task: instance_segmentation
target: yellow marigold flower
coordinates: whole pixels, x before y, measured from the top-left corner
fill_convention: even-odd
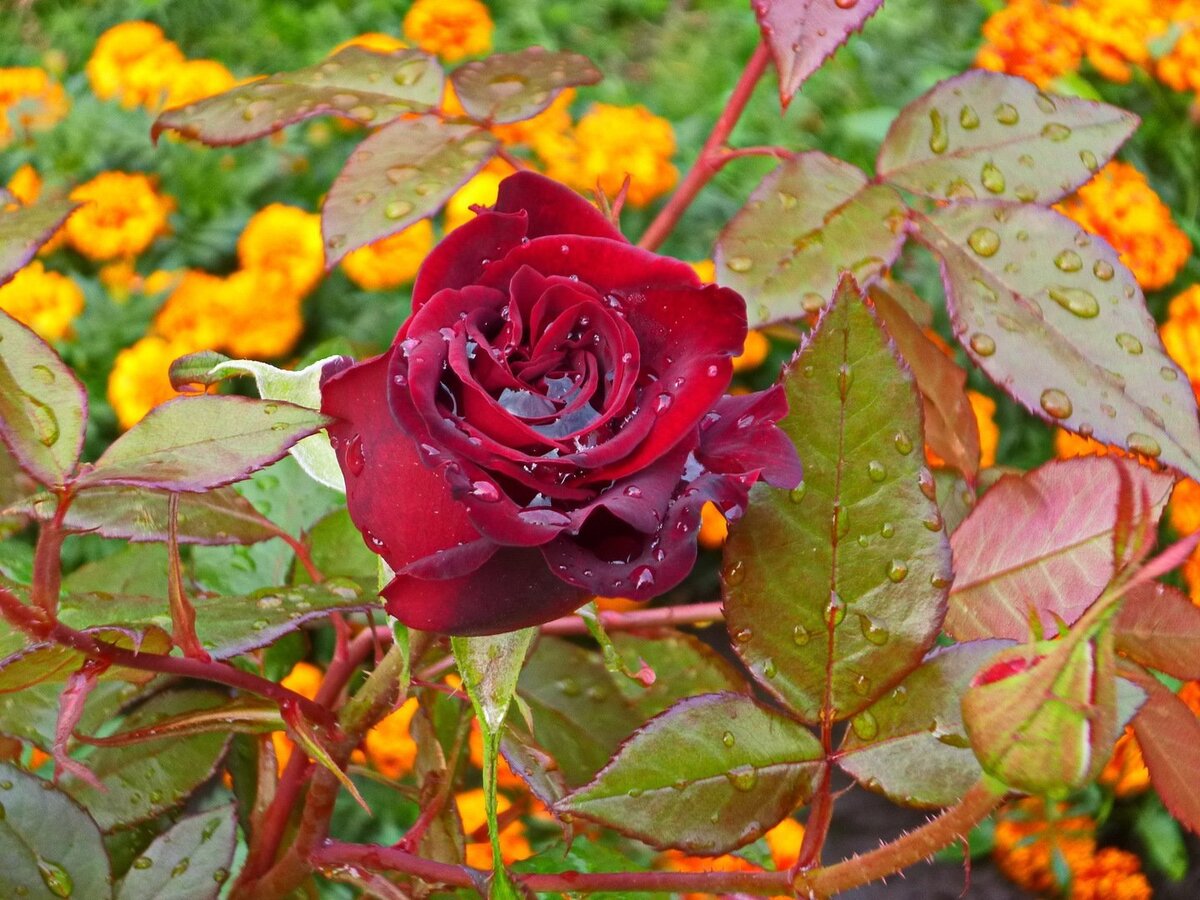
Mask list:
[[[443,228],[446,234],[475,217],[472,206],[492,206],[496,202],[499,183],[514,172],[513,167],[501,159],[495,158],[486,165],[449,198],[444,209]]]
[[[1056,207],[1087,230],[1104,238],[1120,253],[1122,262],[1130,268],[1142,286],[1149,290],[1165,287],[1172,282],[1191,254],[1191,239],[1175,224],[1170,210],[1150,186],[1142,173],[1129,164],[1115,161],[1105,166],[1093,179]]]
[[[405,230],[353,251],[344,258],[341,265],[344,272],[357,285],[367,290],[381,290],[394,288],[412,281],[434,242],[433,225],[426,219],[422,219]]]
[[[706,501],[701,510],[701,520],[698,538],[700,546],[712,550],[719,549],[724,543],[728,535],[728,524],[725,517],[714,503]]]
[[[260,270],[271,275],[271,280],[278,282],[278,290],[293,293],[300,298],[313,289],[323,274],[324,255],[319,216],[296,207],[275,203],[260,210],[251,217],[237,241],[238,258],[243,268]]]
[[[187,347],[189,352],[206,349],[224,349],[228,344],[233,316],[226,298],[226,280],[199,270],[186,271],[157,314],[154,324],[156,332],[176,344]]]
[[[20,205],[28,205],[36,201],[40,195],[42,186],[42,179],[34,167],[27,163],[19,167],[9,180],[5,188]]]
[[[324,676],[323,670],[314,665],[303,661],[295,664],[291,671],[280,681],[280,685],[311,700],[315,698]],[[285,732],[271,732],[271,738],[275,751],[278,770],[281,772],[286,765],[294,748],[294,744]]]
[[[85,297],[78,285],[69,277],[53,271],[46,271],[40,261],[35,260],[23,268],[7,283],[0,287],[0,309],[29,327],[45,340],[56,341],[70,336],[74,319],[83,311]]]
[[[1170,524],[1177,534],[1184,535],[1200,530],[1200,483],[1191,479],[1182,479],[1176,483],[1168,505],[1168,513]]]
[[[1200,22],[1193,22],[1183,29],[1167,54],[1158,59],[1155,68],[1158,79],[1173,89],[1179,91],[1200,92]]]
[[[416,698],[410,698],[368,731],[364,743],[367,759],[381,773],[390,778],[399,778],[411,771],[416,754],[416,745],[410,734],[410,723],[419,706]]]
[[[228,318],[226,350],[236,358],[270,359],[279,357],[291,351],[301,335],[304,325],[300,310],[300,297],[291,292],[276,272],[264,269],[243,269],[223,279],[218,302]]]
[[[0,68],[0,147],[4,147],[16,137],[22,137],[28,132],[44,130],[54,125],[65,115],[69,105],[67,97],[61,85],[52,79],[45,70],[34,67],[19,67],[15,68]]]
[[[986,395],[970,389],[966,393],[976,421],[980,445],[980,468],[987,468],[995,465],[999,436],[999,429],[994,420],[996,402]],[[927,460],[932,467],[945,467],[947,463],[927,446],[925,450]]]
[[[93,260],[105,260],[136,255],[148,247],[153,240],[167,231],[167,215],[175,206],[170,198],[157,192],[153,180],[142,173],[104,172],[73,190],[69,197],[84,204],[65,223],[66,238],[73,248]]]
[[[678,171],[671,161],[676,149],[674,133],[669,122],[640,105],[625,107],[597,103],[580,120],[571,134],[555,141],[539,141],[535,149],[547,164],[547,174],[582,192],[592,192],[598,185],[607,195],[616,196],[627,174],[631,177],[627,201],[634,206],[644,206],[673,187],[678,179]]]
[[[732,360],[734,373],[749,371],[759,367],[765,360],[770,350],[770,340],[761,332],[752,330],[747,333],[742,352]]]
[[[154,334],[143,338],[118,353],[108,380],[107,396],[122,429],[128,429],[138,422],[145,414],[158,405],[177,396],[169,381],[168,372],[170,364],[179,357],[188,353],[189,349]]]
[[[1200,285],[1192,285],[1171,300],[1167,313],[1167,319],[1160,328],[1160,335],[1168,353],[1183,370],[1195,388],[1200,382]]]
[[[405,36],[422,50],[438,55],[448,62],[454,62],[464,57],[484,54],[491,50],[493,25],[487,6],[477,0],[416,0],[407,12],[403,24]]]
[[[764,834],[764,838],[769,848],[774,866],[777,871],[788,869],[796,863],[805,834],[805,829],[802,824],[791,818],[786,818]]]
[[[715,283],[715,263],[710,259],[689,262],[689,264],[703,283],[708,284]]]
[[[599,610],[603,612],[627,612],[644,608],[644,602],[620,597],[596,597],[594,599]]]
[[[1123,83],[1130,79],[1133,67],[1145,67],[1150,61],[1149,41],[1166,30],[1167,19],[1156,13],[1161,0],[1077,0],[1068,9],[1069,27],[1080,39],[1084,55],[1096,70],[1108,80]]]
[[[728,854],[714,857],[702,857],[690,856],[679,850],[668,850],[658,856],[655,864],[657,868],[677,872],[755,872],[761,869],[739,855]],[[682,900],[711,900],[711,893],[681,893]]]
[[[566,133],[571,127],[570,107],[575,98],[575,90],[568,88],[560,93],[544,111],[529,119],[504,125],[493,126],[491,130],[505,144],[521,144],[534,148],[544,135],[560,135]]]
[[[1131,796],[1145,791],[1150,786],[1150,778],[1141,749],[1131,727],[1127,726],[1121,737],[1117,740],[1112,756],[1098,778],[1100,784],[1110,787],[1115,795],[1119,797]]]
[[[473,834],[486,826],[486,815],[484,805],[484,791],[480,788],[456,794],[456,804],[468,842],[465,848],[465,857],[467,864],[476,868],[489,869],[493,866],[490,843],[486,840],[477,843],[470,840]],[[502,859],[507,864],[527,858],[532,855],[532,850],[525,836],[524,826],[519,820],[515,820],[501,830],[499,838]],[[497,813],[502,814],[511,807],[511,802],[502,795],[497,795]]]
[[[186,60],[171,70],[163,107],[183,106],[210,97],[228,90],[238,82],[235,76],[222,64],[214,60],[204,59]]]
[[[1081,41],[1071,28],[1071,16],[1067,9],[1050,0],[1013,0],[991,16],[983,27],[984,44],[977,53],[976,66],[1023,77],[1042,87],[1046,86],[1056,78],[1078,68],[1082,53]]]
[[[367,32],[344,41],[335,46],[328,55],[332,56],[349,47],[358,47],[370,51],[384,54],[388,54],[400,49],[405,49],[408,45],[403,41],[389,34],[378,32]]]
[[[166,39],[158,25],[142,21],[132,21],[118,24],[101,35],[85,68],[94,93],[101,99],[117,99],[127,108],[141,106],[153,111],[161,107],[177,70],[186,60],[176,44]]]

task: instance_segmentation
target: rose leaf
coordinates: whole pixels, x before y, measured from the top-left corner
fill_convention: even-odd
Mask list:
[[[7,211],[0,207],[0,286],[8,281],[33,258],[36,251],[54,235],[79,204],[65,199],[41,202]]]
[[[179,820],[168,830],[158,836],[134,862],[118,888],[116,900],[216,900],[228,875],[235,848],[237,823],[233,805],[194,814]]]
[[[940,629],[951,574],[949,545],[936,503],[934,478],[924,464],[918,396],[912,378],[851,279],[847,279],[783,378],[790,411],[779,425],[794,442],[805,465],[805,481],[793,491],[756,490],[745,518],[733,530],[726,546],[724,575],[726,623],[736,650],[757,680],[807,722],[851,717],[888,691],[921,662]]]
[[[475,119],[495,124],[509,123],[528,119],[547,109],[564,88],[598,83],[603,76],[587,57],[573,52],[551,52],[535,46],[514,53],[494,54],[483,59],[466,63],[454,71],[450,77],[456,95],[469,116]]]
[[[1047,204],[1054,202],[1089,180],[1114,154],[1139,125],[1136,115],[1104,103],[1044,93],[1022,78],[977,69],[940,83],[906,107],[894,122],[879,151],[876,168],[882,179],[912,192],[940,199],[990,198]]]

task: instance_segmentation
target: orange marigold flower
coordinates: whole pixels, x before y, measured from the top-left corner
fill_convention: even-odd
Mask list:
[[[280,681],[280,685],[311,700],[315,698],[325,673],[315,665],[302,661],[295,664],[291,671]],[[294,744],[285,732],[271,732],[271,739],[274,746],[278,771],[282,772],[294,748]]]
[[[69,193],[71,199],[84,204],[68,218],[64,227],[67,241],[74,249],[93,260],[101,261],[137,255],[148,247],[155,238],[167,231],[167,216],[174,207],[172,199],[156,191],[154,180],[144,174],[114,171],[102,173]]]
[[[300,297],[291,292],[289,283],[283,281],[277,272],[267,269],[243,269],[223,278],[219,300],[222,310],[229,316],[226,346],[229,353],[238,358],[271,359],[285,355],[293,349],[303,330],[304,324],[300,309]]]
[[[449,198],[443,211],[443,230],[448,233],[476,216],[471,206],[492,206],[496,202],[499,183],[514,172],[512,166],[500,159],[493,159],[486,165]]]
[[[108,379],[107,396],[122,429],[128,429],[138,422],[145,414],[158,405],[179,395],[171,385],[168,375],[169,366],[177,358],[189,352],[188,348],[156,335],[149,335],[118,353]]]
[[[753,370],[762,365],[770,351],[770,341],[761,331],[750,330],[747,334],[741,353],[732,360],[734,373]]]
[[[29,327],[44,339],[50,341],[61,340],[71,335],[73,322],[84,308],[84,295],[78,285],[68,276],[46,270],[40,261],[34,260],[22,269],[7,283],[0,287],[0,309]]]
[[[34,67],[18,67],[14,68],[0,68],[0,148],[7,146],[15,137],[22,137],[29,132],[48,129],[64,117],[69,106],[67,97],[61,85],[42,69]]]
[[[1191,285],[1171,300],[1167,312],[1167,318],[1160,328],[1160,336],[1168,353],[1190,379],[1194,388],[1200,384],[1200,285]]]
[[[671,189],[678,179],[678,171],[671,161],[676,149],[675,137],[670,123],[640,105],[625,107],[596,103],[580,120],[570,134],[539,142],[534,148],[547,164],[547,174],[582,192],[591,192],[598,186],[609,196],[616,196],[628,174],[630,180],[627,202],[637,207],[644,206]]]
[[[1167,20],[1156,12],[1161,0],[1076,0],[1068,9],[1069,27],[1081,42],[1084,55],[1094,68],[1107,80],[1123,83],[1130,79],[1133,67],[1146,67],[1150,60],[1149,42],[1167,28]]]
[[[349,47],[358,47],[370,51],[385,54],[391,53],[400,49],[405,49],[408,45],[403,41],[389,34],[378,32],[367,32],[341,42],[332,49],[328,55],[332,56]]]
[[[459,793],[455,798],[463,829],[468,839],[465,849],[465,860],[469,866],[489,870],[492,866],[492,855],[490,843],[486,839],[482,841],[470,841],[472,835],[486,827],[486,816],[484,804],[484,793],[481,788]],[[502,829],[498,837],[503,861],[507,864],[528,858],[533,852],[525,836],[525,826],[518,820],[514,820]],[[497,811],[500,815],[511,807],[511,802],[502,795],[497,795]]]
[[[410,698],[369,730],[364,741],[365,756],[379,772],[390,778],[399,778],[411,771],[416,755],[416,745],[410,734],[410,723],[419,706],[416,698]]]
[[[1150,786],[1150,778],[1141,749],[1131,727],[1127,726],[1124,732],[1117,741],[1112,756],[1098,778],[1099,783],[1110,787],[1116,796],[1121,797],[1131,796],[1145,791]]]
[[[764,838],[769,848],[774,866],[778,872],[792,867],[796,862],[804,839],[805,829],[802,824],[791,818],[786,818],[764,834]]]
[[[570,107],[575,98],[575,90],[568,88],[560,93],[545,110],[529,119],[504,125],[493,126],[491,130],[502,141],[507,144],[521,144],[534,148],[544,135],[562,135],[571,128]]]
[[[274,203],[260,210],[251,217],[237,241],[238,258],[243,269],[254,269],[269,274],[270,280],[277,283],[274,293],[292,293],[299,299],[313,289],[323,274],[324,254],[319,215],[286,204]]]
[[[714,261],[710,259],[695,261],[689,263],[689,264],[703,283],[708,284],[715,283],[715,266]]]
[[[190,270],[185,272],[158,312],[154,324],[157,333],[179,345],[189,347],[189,352],[206,349],[221,349],[227,346],[230,329],[230,317],[224,298],[225,280],[200,270]]]
[[[42,179],[34,167],[27,163],[20,166],[13,174],[6,186],[7,191],[20,205],[28,205],[36,201],[40,195],[42,187]]]
[[[1155,70],[1158,79],[1174,90],[1200,92],[1200,22],[1191,22],[1181,32],[1169,51],[1157,60]]]
[[[1200,716],[1200,682],[1194,681],[1190,681],[1184,683],[1177,693],[1180,700],[1184,702],[1195,715]]]
[[[730,854],[714,857],[700,857],[690,856],[678,850],[669,850],[659,855],[656,861],[656,867],[670,871],[681,872],[751,872],[760,871],[758,867],[742,857]],[[680,895],[685,900],[709,900],[713,895],[705,893],[685,893]]]
[[[986,395],[969,389],[966,394],[976,421],[980,445],[980,468],[987,468],[995,465],[997,448],[999,441],[999,429],[994,420],[996,402]],[[927,446],[925,450],[927,461],[935,468],[945,467],[947,463]]]
[[[469,757],[472,765],[478,769],[482,770],[483,764],[483,736],[477,719],[472,719],[468,739]],[[500,787],[508,790],[521,791],[527,789],[524,781],[512,771],[505,758],[501,755],[497,761],[497,782]]]
[[[344,272],[355,284],[367,290],[381,290],[394,288],[412,281],[435,241],[432,226],[428,219],[423,219],[398,233],[381,239],[348,254],[342,261],[341,265]]]
[[[115,99],[123,90],[126,68],[152,52],[167,41],[160,26],[144,21],[127,21],[112,27],[100,36],[85,67],[86,73],[93,91],[101,100]]]
[[[615,597],[596,597],[594,599],[599,610],[603,612],[627,612],[640,609],[645,608],[645,603],[627,598]]]
[[[186,105],[219,94],[232,88],[237,82],[236,77],[222,64],[214,60],[204,59],[186,60],[171,70],[163,107],[174,107]]]
[[[1186,535],[1200,529],[1200,483],[1191,479],[1181,479],[1176,483],[1168,505],[1168,515],[1171,526],[1180,535]]]
[[[728,536],[728,522],[715,503],[706,502],[701,509],[701,520],[698,538],[700,546],[712,550],[719,549],[725,542]]]
[[[1046,86],[1057,77],[1077,69],[1082,57],[1082,43],[1072,29],[1069,11],[1057,3],[1046,0],[1013,0],[991,16],[983,27],[984,44],[978,52],[976,63],[979,67],[1023,77],[1042,87]]]
[[[1165,287],[1172,282],[1191,254],[1191,239],[1175,224],[1170,210],[1150,186],[1142,173],[1129,164],[1115,161],[1109,163],[1090,181],[1056,207],[1087,230],[1104,238],[1120,253],[1122,262],[1130,268],[1142,286],[1149,290]]]
[[[407,12],[403,24],[405,36],[419,48],[451,62],[467,57],[486,53],[491,49],[494,26],[487,7],[478,0],[416,0]]]

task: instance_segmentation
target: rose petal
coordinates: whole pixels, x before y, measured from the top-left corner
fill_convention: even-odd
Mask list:
[[[701,423],[701,444],[696,456],[707,469],[722,474],[741,475],[754,473],[773,486],[788,489],[796,487],[803,478],[803,470],[794,444],[775,424],[787,414],[788,404],[782,385],[777,384],[764,391],[738,396],[723,396]]]
[[[479,277],[488,262],[502,258],[514,247],[519,247],[526,234],[527,220],[523,213],[484,212],[455,229],[433,248],[422,264],[414,283],[412,295],[412,307],[414,314],[438,291],[449,288],[459,288],[479,281]]]
[[[423,465],[415,441],[392,419],[387,400],[387,381],[392,352],[353,365],[328,379],[322,387],[322,411],[337,420],[327,428],[345,478],[349,513],[370,549],[383,557],[397,572],[421,562],[461,574],[464,564],[481,564],[486,557],[478,545],[480,534],[471,523],[464,507],[454,501],[443,475]],[[435,564],[428,558],[472,544],[472,557],[459,552],[454,566],[455,553]]]
[[[531,239],[548,235],[587,235],[625,242],[625,238],[616,226],[609,222],[600,211],[580,195],[561,184],[540,174],[531,172],[519,172],[503,180],[499,186],[495,212],[513,213],[523,210],[529,215],[527,236]]]
[[[459,635],[493,634],[539,624],[569,613],[583,604],[590,595],[554,577],[542,556],[534,549],[501,549],[475,572],[464,577],[442,580],[428,580],[406,575],[399,575],[381,591],[387,602],[387,611],[406,625],[422,630]]]

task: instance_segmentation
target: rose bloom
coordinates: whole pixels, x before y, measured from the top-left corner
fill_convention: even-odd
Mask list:
[[[585,199],[545,177],[524,171],[501,182],[496,204],[450,234],[427,258],[413,286],[413,312],[385,354],[353,365],[331,366],[323,386],[323,411],[337,419],[328,430],[346,479],[349,511],[366,542],[397,574],[382,592],[392,615],[417,628],[455,634],[494,633],[537,624],[573,610],[594,595],[649,599],[677,585],[692,569],[702,506],[710,500],[731,519],[741,514],[755,480],[793,488],[802,477],[794,446],[774,424],[787,412],[782,387],[740,396],[724,395],[747,332],[744,299],[729,289],[702,283],[688,264],[635,248]]]

